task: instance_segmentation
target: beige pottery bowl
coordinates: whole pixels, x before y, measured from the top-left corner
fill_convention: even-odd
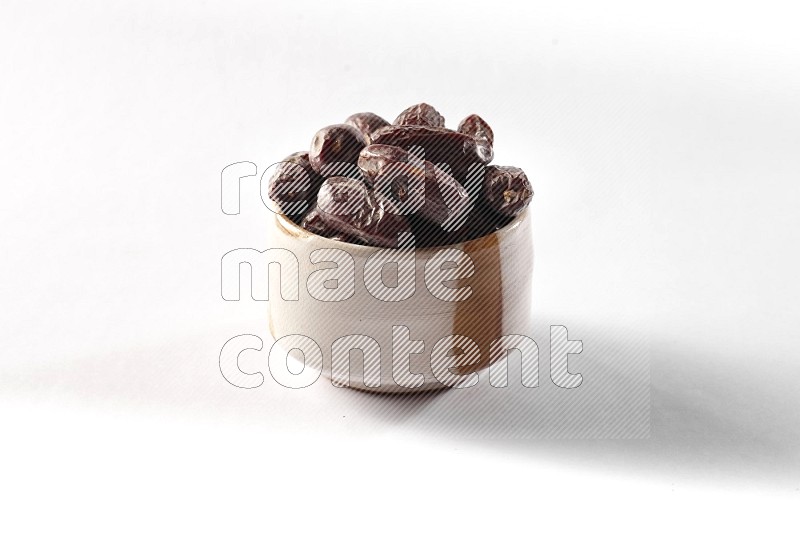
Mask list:
[[[505,335],[526,333],[529,327],[533,257],[530,215],[525,210],[509,224],[496,232],[474,240],[444,247],[417,248],[404,251],[343,243],[308,232],[280,214],[272,214],[270,222],[270,247],[284,249],[296,256],[299,269],[297,300],[287,300],[271,293],[269,301],[269,328],[278,345],[340,387],[345,386],[373,392],[410,393],[447,387],[473,386],[478,379],[477,371],[488,367],[494,358],[506,356],[490,352],[492,341]],[[392,254],[404,254],[404,267],[386,266],[378,277],[387,286],[397,285],[402,275],[406,281],[413,269],[414,291],[391,295],[392,290],[376,291],[375,264]],[[436,274],[448,258],[459,260],[461,268],[449,263],[450,273],[470,274],[463,253],[469,257],[474,268],[470,277],[444,283]],[[351,257],[354,276],[332,282],[341,272],[330,271],[334,267],[344,268],[350,260],[325,263],[318,260],[342,260],[344,253]],[[313,341],[320,351],[297,342],[299,334]],[[478,354],[469,341],[453,342],[453,335],[468,337],[477,346]],[[314,296],[326,298],[336,297],[331,302]],[[387,302],[386,297],[403,299]]]

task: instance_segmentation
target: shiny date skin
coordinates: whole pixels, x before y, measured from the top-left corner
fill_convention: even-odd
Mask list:
[[[376,114],[367,112],[352,114],[344,123],[325,127],[315,135],[309,153],[293,153],[279,165],[269,183],[269,196],[285,214],[308,231],[339,241],[382,247],[397,247],[401,232],[412,232],[417,247],[444,246],[476,239],[496,231],[506,225],[530,203],[533,193],[530,183],[522,170],[515,167],[487,165],[493,158],[494,134],[489,124],[478,115],[469,115],[460,122],[456,131],[445,129],[445,118],[430,105],[423,103],[406,108],[391,124]]]
[[[409,162],[409,152],[401,147],[379,144],[371,144],[364,148],[361,152],[358,159],[357,164],[367,184],[373,187],[375,178],[386,170],[390,165],[400,163],[404,164]]]
[[[490,144],[494,144],[494,136],[493,131],[486,121],[476,114],[473,114],[468,116],[459,123],[457,130],[459,132],[476,138],[485,139]]]
[[[377,130],[390,125],[390,123],[381,117],[374,113],[368,112],[363,112],[352,115],[345,120],[345,124],[352,126],[359,130],[364,137],[366,142],[370,144],[372,136]]]
[[[400,147],[376,144],[364,148],[359,158],[359,166],[371,187],[390,197],[403,213],[415,213],[421,217],[437,225],[445,225],[448,229],[463,222],[463,218],[470,209],[471,200],[465,188],[449,173],[428,161],[416,157]]]
[[[512,217],[524,209],[529,203],[533,195],[533,191],[530,183],[524,172],[519,168],[508,166],[488,166],[484,177],[483,188],[483,196],[488,206],[495,212],[503,216]]]
[[[359,173],[356,165],[359,153],[368,144],[361,132],[353,126],[345,124],[338,124],[325,127],[318,131],[313,138],[309,152],[309,160],[312,167],[315,171],[323,176],[344,175],[356,177]]]
[[[474,138],[465,134],[442,128],[433,128],[425,126],[389,126],[378,131],[373,138],[373,144],[385,144],[399,147],[409,150],[418,148],[422,150],[424,154],[418,154],[425,159],[436,164],[448,166],[453,176],[463,184],[471,167],[476,165],[483,166],[483,162],[478,152],[477,144]]]
[[[282,213],[293,218],[298,218],[313,204],[323,179],[319,174],[315,172],[310,163],[308,152],[297,152],[288,156],[277,165],[268,185],[268,196],[280,209]]]
[[[434,107],[426,103],[421,103],[410,107],[401,112],[392,124],[400,126],[414,125],[417,126],[425,126],[437,128],[444,128],[445,124],[445,119]]]
[[[487,164],[493,159],[493,151],[494,135],[492,130],[488,123],[475,113],[465,118],[458,126],[457,131],[475,139],[480,159]]]
[[[317,209],[321,218],[328,227],[337,231],[359,239],[367,245],[393,248],[398,247],[401,233],[410,232],[410,226],[406,217],[399,214],[391,205],[391,200],[370,190],[362,180],[340,176],[326,178],[318,194]]]

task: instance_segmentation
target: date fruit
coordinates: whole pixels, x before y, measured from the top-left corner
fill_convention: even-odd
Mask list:
[[[404,109],[391,125],[375,113],[365,112],[350,115],[344,123],[323,127],[313,138],[309,152],[293,153],[279,164],[268,185],[268,197],[284,214],[310,232],[335,240],[378,247],[404,247],[403,233],[412,232],[416,247],[446,246],[480,238],[507,225],[529,205],[534,192],[524,172],[517,167],[489,165],[493,158],[494,134],[489,124],[478,115],[469,115],[460,122],[456,131],[445,128],[445,118],[429,104],[421,103]]]
[[[401,112],[395,120],[394,125],[402,126],[411,125],[444,128],[445,124],[445,118],[440,114],[431,106],[425,103],[421,103],[416,105],[412,106]]]
[[[367,143],[361,132],[353,126],[345,124],[338,124],[325,127],[317,132],[312,141],[309,153],[309,161],[315,171],[325,177],[335,175],[358,176],[358,171],[356,165],[359,154]]]
[[[390,126],[377,131],[372,143],[393,145],[409,150],[416,146],[424,152],[420,156],[432,163],[449,166],[453,176],[463,184],[471,166],[478,165],[483,166],[483,162],[479,155],[476,141],[470,136],[442,128],[435,128],[424,126]]]
[[[331,228],[337,231],[363,240],[367,245],[394,248],[399,246],[400,233],[410,232],[410,226],[406,217],[397,213],[390,205],[390,200],[370,190],[363,181],[349,177],[335,176],[325,180],[318,193],[317,206],[321,219]]]
[[[343,233],[334,228],[324,221],[316,205],[304,216],[300,225],[303,228],[311,232],[324,237],[338,241],[360,244],[366,244],[360,238]]]
[[[465,118],[458,126],[457,131],[475,139],[478,151],[478,155],[483,162],[488,164],[493,158],[493,148],[494,136],[491,127],[479,115],[473,114]]]
[[[401,148],[388,145],[371,145],[364,149],[359,159],[359,167],[369,180],[369,184],[376,190],[390,198],[403,213],[416,213],[424,219],[450,230],[462,223],[471,206],[471,200],[465,188],[449,173],[430,162],[420,159]]]
[[[294,217],[302,215],[313,204],[323,180],[321,176],[311,167],[308,152],[296,152],[288,156],[277,165],[268,185],[268,196],[280,209],[284,214]]]
[[[406,163],[410,160],[408,151],[400,147],[390,145],[376,144],[371,144],[364,148],[360,153],[357,164],[367,184],[373,187],[375,178],[382,173],[390,165],[400,163]]]
[[[530,183],[525,174],[521,169],[509,166],[488,166],[484,177],[483,194],[487,204],[493,211],[503,216],[511,217],[517,214],[529,204],[533,193]]]
[[[373,113],[369,112],[361,112],[352,115],[345,120],[345,124],[352,126],[359,130],[364,137],[367,143],[370,143],[373,133],[382,128],[390,125],[388,121]]]

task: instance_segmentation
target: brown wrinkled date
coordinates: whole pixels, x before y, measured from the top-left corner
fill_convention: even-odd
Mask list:
[[[478,238],[505,227],[530,203],[533,193],[529,180],[520,168],[487,164],[493,160],[494,133],[487,122],[473,113],[460,122],[456,131],[446,128],[444,117],[430,105],[423,103],[407,108],[391,124],[376,114],[367,112],[350,115],[344,123],[325,127],[313,137],[310,150],[293,154],[279,164],[269,183],[269,196],[283,213],[310,232],[338,241],[380,247],[399,247],[404,233],[413,233],[415,247],[450,245]]]
[[[472,137],[476,142],[478,156],[483,162],[488,164],[493,158],[493,151],[494,135],[492,130],[488,124],[482,118],[474,114],[465,118],[458,126],[457,131],[464,134]]]
[[[313,205],[323,180],[321,176],[313,169],[309,161],[308,152],[296,152],[287,157],[279,163],[269,183],[268,192],[269,197],[275,202],[282,212],[294,220],[302,219],[303,214]]]
[[[436,128],[444,128],[445,122],[444,117],[440,114],[431,106],[425,103],[421,103],[410,107],[400,113],[394,122],[394,125],[403,126],[413,125],[420,126],[426,126]]]
[[[361,238],[356,236],[347,234],[339,231],[324,220],[319,210],[315,205],[303,218],[300,226],[309,231],[327,238],[339,241],[360,244],[367,244]]]
[[[364,149],[359,158],[358,165],[370,185],[376,190],[389,197],[401,213],[408,214],[414,213],[435,225],[448,229],[462,224],[471,207],[471,200],[466,190],[452,175],[430,162],[416,157],[402,148],[388,145],[371,145]]]
[[[356,237],[369,245],[387,247],[398,247],[402,233],[410,233],[410,226],[407,218],[394,212],[388,199],[369,189],[363,181],[348,177],[330,177],[323,183],[318,194],[317,210],[322,221],[333,230]]]
[[[373,133],[382,128],[390,125],[385,119],[373,113],[367,112],[361,112],[352,115],[345,120],[345,124],[352,126],[359,130],[367,141],[369,142]]]
[[[343,175],[357,177],[358,170],[356,165],[360,152],[368,144],[360,131],[354,127],[346,124],[339,124],[326,127],[318,131],[312,140],[311,147],[309,151],[309,161],[314,170],[324,176]]]
[[[489,207],[500,215],[511,217],[518,213],[527,206],[533,194],[531,186],[524,172],[519,168],[507,166],[489,166],[486,171],[483,189],[483,193]]]
[[[388,167],[393,164],[408,164],[409,152],[401,147],[379,144],[371,144],[363,149],[360,154],[358,159],[357,164],[363,175],[365,181],[372,187],[374,187],[375,178],[385,172]]]
[[[471,168],[476,166],[482,168],[484,164],[479,155],[476,141],[471,137],[464,134],[443,128],[436,128],[425,126],[399,126],[393,125],[382,129],[375,133],[372,143],[398,146],[407,150],[412,149],[419,152],[420,157],[442,166],[446,165],[454,176],[463,184]]]

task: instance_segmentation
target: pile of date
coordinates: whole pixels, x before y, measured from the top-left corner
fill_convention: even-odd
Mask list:
[[[342,123],[325,127],[314,135],[309,152],[296,152],[279,163],[269,183],[268,195],[283,214],[310,232],[339,241],[379,247],[407,246],[400,236],[412,234],[415,247],[443,246],[471,240],[493,232],[505,226],[529,204],[533,193],[530,183],[523,171],[517,167],[489,165],[493,158],[493,132],[487,123],[477,115],[469,115],[453,130],[446,128],[444,117],[428,104],[422,103],[404,110],[391,124],[374,113],[356,113]]]

